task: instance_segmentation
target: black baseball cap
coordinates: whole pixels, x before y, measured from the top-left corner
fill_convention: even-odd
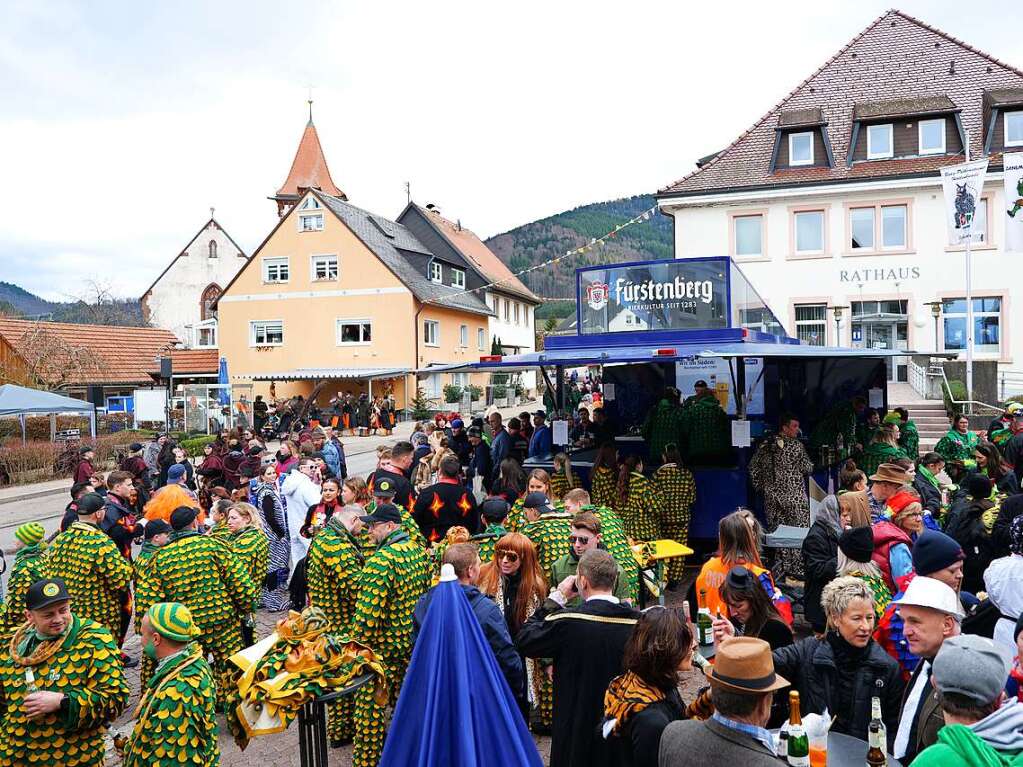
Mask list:
[[[510,506],[507,501],[499,497],[488,498],[482,502],[479,508],[482,515],[488,520],[499,521],[507,517],[510,510]]]
[[[198,514],[198,510],[192,507],[186,506],[180,506],[171,513],[170,520],[170,524],[174,531],[178,531],[182,530],[192,523],[196,518]]]
[[[547,497],[544,493],[538,491],[527,493],[523,502],[523,508],[549,509],[549,501]]]
[[[164,533],[169,533],[174,529],[167,522],[161,519],[156,519],[147,523],[144,530],[144,537],[146,541],[151,540],[157,535]]]
[[[391,522],[401,524],[401,516],[396,506],[392,504],[382,504],[377,506],[373,513],[369,515],[360,516],[359,518],[365,525],[372,525],[380,523]]]
[[[105,504],[105,500],[98,494],[94,492],[90,492],[81,496],[77,502],[76,510],[79,515],[84,515],[93,514],[104,508]]]
[[[33,583],[26,592],[25,607],[29,610],[40,610],[57,603],[70,601],[71,597],[63,580],[59,578],[45,578]]]
[[[396,491],[394,481],[388,478],[382,478],[374,482],[373,493],[374,496],[392,498],[396,495]]]
[[[701,380],[697,380],[694,384],[694,388],[700,387],[704,388],[707,388],[707,384],[705,380],[699,379]]]

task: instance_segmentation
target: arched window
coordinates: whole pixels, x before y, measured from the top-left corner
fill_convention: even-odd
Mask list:
[[[212,307],[213,303],[220,297],[222,290],[216,283],[212,283],[204,290],[201,296],[201,320],[214,319]]]
[[[214,240],[210,240],[208,246],[208,252],[209,258],[217,258],[217,244]]]

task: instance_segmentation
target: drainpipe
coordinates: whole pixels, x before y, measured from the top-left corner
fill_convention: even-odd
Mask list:
[[[418,353],[419,347],[419,334],[418,332],[420,316],[426,305],[425,303],[420,303],[419,307],[416,312],[414,318],[414,347],[413,372],[415,384],[415,393],[418,397],[418,383],[419,377],[417,372],[419,365],[418,361],[419,357]],[[409,402],[406,396],[406,409],[409,410]]]

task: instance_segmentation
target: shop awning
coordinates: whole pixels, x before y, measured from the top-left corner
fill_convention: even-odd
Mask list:
[[[636,345],[630,346],[563,349],[555,349],[518,355],[504,356],[497,360],[434,366],[428,369],[433,373],[446,373],[479,371],[516,372],[534,369],[541,366],[572,367],[591,365],[631,364],[647,362],[669,362],[700,357],[733,358],[738,357],[783,358],[879,358],[911,355],[916,352],[907,350],[828,347],[786,343],[725,342],[714,344],[666,344],[662,346]]]
[[[372,380],[398,377],[413,372],[410,368],[377,368],[303,368],[285,371],[235,375],[231,378],[238,380],[265,381],[285,381],[338,379],[365,379]]]

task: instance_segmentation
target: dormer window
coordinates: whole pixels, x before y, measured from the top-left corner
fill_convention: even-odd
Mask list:
[[[301,206],[301,210],[319,209],[321,206],[319,202],[315,196],[309,196]]]
[[[792,166],[798,166],[813,165],[814,161],[813,132],[789,133],[789,164]]]
[[[452,287],[459,288],[465,288],[465,271],[461,269],[452,269]]]
[[[894,157],[893,146],[892,123],[877,125],[871,125],[867,127],[867,159],[873,160],[878,159],[886,159]]]
[[[1023,111],[1012,111],[1004,113],[1004,125],[1005,147],[1016,147],[1023,146]]]
[[[442,275],[442,264],[438,261],[432,261],[430,264],[430,279],[433,283],[442,284],[443,280]]]
[[[946,152],[945,129],[946,122],[944,118],[939,119],[921,120],[918,125],[919,155],[925,155],[943,154]]]

